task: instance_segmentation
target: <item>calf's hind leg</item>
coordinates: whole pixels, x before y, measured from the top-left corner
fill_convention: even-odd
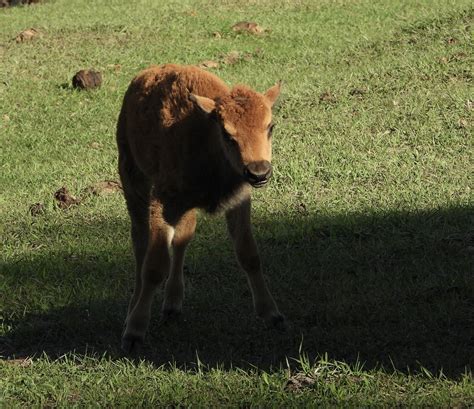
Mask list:
[[[138,175],[137,171],[131,174],[121,167],[120,173],[128,210],[131,221],[131,233],[133,248],[135,259],[135,286],[133,294],[129,303],[128,314],[132,310],[137,300],[141,290],[141,273],[143,261],[145,256],[148,243],[148,222],[149,210],[148,206],[149,198],[149,192],[150,188],[148,183],[143,175]]]
[[[150,200],[149,217],[149,230],[147,247],[141,270],[141,282],[140,291],[134,305],[129,312],[126,322],[126,327],[122,339],[122,348],[127,352],[132,352],[136,344],[143,341],[150,320],[152,301],[156,290],[168,275],[171,263],[170,248],[174,233],[174,228],[165,221],[163,215],[163,207],[159,200],[152,197]]]
[[[277,306],[265,282],[261,269],[261,262],[256,243],[252,233],[250,221],[251,206],[250,198],[226,213],[227,224],[229,232],[234,244],[234,248],[239,262],[241,266],[247,274],[249,284],[251,289],[255,311],[262,318],[268,323],[275,326],[284,327],[284,317],[279,311]]]

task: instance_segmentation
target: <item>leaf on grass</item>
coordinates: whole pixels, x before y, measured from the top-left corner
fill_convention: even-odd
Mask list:
[[[85,189],[85,192],[96,196],[100,196],[112,194],[123,191],[123,189],[120,183],[116,181],[110,180],[102,181],[94,184]]]
[[[29,28],[29,29],[24,30],[17,35],[15,39],[17,43],[30,41],[36,37],[37,37],[41,34],[40,33],[37,29],[33,28]]]
[[[79,199],[75,197],[70,194],[66,187],[62,187],[54,193],[54,198],[56,199],[57,203],[56,203],[59,208],[63,210],[69,209],[71,207],[80,204],[80,199]]]
[[[232,26],[232,30],[238,32],[248,32],[254,34],[261,34],[267,30],[264,29],[256,23],[254,22],[253,22],[242,21],[237,23]]]

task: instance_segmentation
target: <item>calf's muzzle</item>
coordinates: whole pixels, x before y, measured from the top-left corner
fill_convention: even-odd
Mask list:
[[[264,160],[260,161],[252,162],[247,165],[244,170],[244,177],[252,186],[257,187],[261,187],[267,183],[272,174],[272,167],[269,161]]]

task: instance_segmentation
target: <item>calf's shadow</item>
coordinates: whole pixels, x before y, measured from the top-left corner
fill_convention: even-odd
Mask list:
[[[254,317],[250,295],[244,275],[237,266],[230,244],[223,240],[224,224],[206,219],[201,222],[186,259],[187,292],[182,318],[176,323],[158,326],[161,296],[155,303],[153,319],[140,356],[159,365],[171,361],[181,366],[192,367],[198,360],[206,364],[246,368],[256,366],[266,369],[287,365],[303,351],[312,359],[326,352],[330,358],[350,363],[363,362],[366,368],[380,367],[417,370],[421,365],[435,372],[441,370],[449,376],[457,377],[471,368],[474,355],[474,337],[473,208],[455,207],[447,209],[411,213],[395,212],[373,215],[350,214],[330,217],[298,213],[276,218],[254,217],[254,228],[271,290],[290,323],[290,328],[284,333],[268,328]],[[119,346],[124,317],[133,283],[132,255],[128,241],[104,251],[98,238],[105,232],[112,235],[129,230],[126,221],[103,220],[93,225],[73,226],[79,237],[90,237],[97,242],[89,252],[68,261],[68,254],[46,252],[25,261],[17,260],[5,266],[5,278],[12,288],[37,286],[38,293],[53,288],[59,277],[65,277],[64,288],[74,288],[67,302],[59,307],[53,299],[51,308],[21,315],[8,310],[4,312],[5,322],[9,329],[0,340],[0,356],[11,358],[45,354],[54,358],[70,352],[104,354],[116,359],[122,356]]]

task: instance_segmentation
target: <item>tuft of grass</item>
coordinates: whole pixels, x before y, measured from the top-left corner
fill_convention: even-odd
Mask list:
[[[67,355],[53,361],[46,356],[34,361],[0,362],[0,383],[4,405],[9,407],[38,406],[85,406],[151,406],[243,407],[294,407],[359,406],[368,407],[401,406],[468,407],[474,397],[472,375],[466,373],[457,383],[442,376],[436,377],[429,373],[408,376],[398,372],[389,373],[378,370],[365,371],[357,364],[353,367],[344,362],[330,361],[327,356],[309,364],[304,357],[302,367],[290,368],[269,372],[256,369],[245,371],[238,368],[227,370],[217,367],[211,368],[201,364],[193,369],[182,369],[173,364],[157,367],[145,361],[111,360],[103,357]]]
[[[81,2],[77,0],[49,0],[29,7],[0,8],[0,406],[305,406],[418,406],[469,407],[474,399],[472,376],[474,324],[473,211],[472,188],[473,141],[472,34],[474,9],[468,0],[399,1],[223,0]],[[182,322],[160,329],[153,320],[140,361],[127,361],[118,350],[123,321],[133,282],[133,263],[126,210],[121,193],[98,196],[87,194],[88,187],[105,180],[117,180],[115,125],[123,94],[133,75],[149,65],[170,62],[194,64],[210,60],[222,62],[214,71],[229,84],[245,83],[261,91],[283,78],[283,95],[274,113],[274,177],[268,188],[254,192],[253,223],[271,289],[292,326],[284,335],[267,330],[254,318],[246,280],[236,264],[222,218],[200,217],[197,235],[187,254],[184,317]],[[69,85],[73,74],[87,67],[103,72],[103,86],[92,92],[77,92]],[[53,193],[64,186],[82,202],[65,211],[56,207]],[[239,21],[254,21],[266,30],[260,35],[233,32],[232,25]],[[15,42],[18,32],[33,27],[39,34],[30,41]],[[42,211],[33,216],[29,208],[38,202]],[[242,57],[225,64],[229,52]],[[152,314],[158,319],[160,293]]]

